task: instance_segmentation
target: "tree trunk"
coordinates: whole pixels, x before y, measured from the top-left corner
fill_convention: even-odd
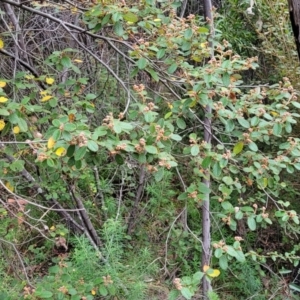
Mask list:
[[[210,193],[206,193],[202,208],[202,227],[203,235],[202,239],[203,244],[202,255],[202,270],[204,265],[210,265],[211,252],[210,248],[211,240],[210,231],[211,227],[210,212]],[[212,11],[212,5],[211,0],[204,0],[204,15],[206,19],[210,26],[210,42],[209,42],[211,50],[211,59],[214,55],[213,50],[213,44],[212,39],[214,36],[213,20]],[[211,106],[207,105],[205,110],[204,127],[204,141],[209,144],[211,143],[212,128],[211,123],[211,115],[212,111]],[[210,280],[209,282],[205,276],[203,277],[202,286],[203,292],[205,299],[208,299],[208,293],[211,289]],[[209,189],[211,184],[209,172],[207,171],[203,180],[203,182]]]

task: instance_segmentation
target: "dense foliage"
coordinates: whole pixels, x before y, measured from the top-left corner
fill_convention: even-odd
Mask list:
[[[208,299],[293,299],[300,290],[297,284],[297,270],[300,258],[298,240],[299,225],[297,177],[300,169],[300,140],[297,136],[297,122],[300,106],[295,74],[287,66],[298,72],[294,52],[289,53],[293,43],[283,4],[279,0],[273,10],[267,9],[269,2],[247,3],[227,2],[214,14],[215,20],[205,20],[200,14],[186,14],[182,1],[90,1],[51,1],[20,3],[10,0],[3,0],[0,6],[1,19],[0,52],[0,156],[0,214],[1,278],[0,299],[183,299],[199,299],[204,296]],[[208,208],[210,238],[209,261],[202,261],[204,228],[201,211]],[[201,280],[211,282],[212,289],[207,293],[201,287]],[[282,13],[280,24],[272,24],[270,16]],[[209,132],[211,143],[205,139],[204,131]],[[273,37],[286,40],[280,46]],[[260,20],[258,29],[253,24]]]

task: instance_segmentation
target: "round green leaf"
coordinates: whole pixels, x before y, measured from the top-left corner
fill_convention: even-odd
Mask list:
[[[137,65],[139,69],[145,69],[146,65],[147,67],[148,62],[146,58],[142,57],[138,60]]]
[[[249,128],[250,126],[249,122],[245,119],[243,118],[239,118],[237,119],[240,125],[245,128]]]
[[[249,229],[253,231],[256,230],[256,222],[254,216],[249,216],[247,220],[247,222]]]
[[[93,140],[89,140],[87,144],[87,146],[90,151],[97,152],[99,148],[98,144],[94,141]]]
[[[253,152],[257,152],[258,151],[258,147],[257,147],[256,143],[252,142],[248,144],[249,149],[253,151]]]
[[[181,129],[185,129],[186,128],[186,124],[184,119],[180,118],[177,118],[176,121],[177,126]]]
[[[76,150],[74,158],[75,158],[75,161],[78,161],[82,159],[85,155],[87,151],[87,147],[85,146],[81,147],[79,147],[78,150]]]
[[[155,146],[147,145],[146,144],[145,148],[148,153],[153,154],[157,154],[158,152],[156,147]]]
[[[199,147],[198,145],[193,145],[191,148],[191,155],[193,156],[197,156],[199,153],[200,152]]]
[[[234,146],[233,151],[234,154],[238,154],[243,150],[244,144],[241,140],[240,142],[239,142]]]

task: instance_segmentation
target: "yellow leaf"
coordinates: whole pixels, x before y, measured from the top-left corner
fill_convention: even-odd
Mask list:
[[[72,113],[68,115],[69,122],[72,122],[70,123],[74,122],[75,118],[76,120],[76,116]]]
[[[208,276],[215,278],[213,277],[218,277],[220,275],[220,271],[217,269],[213,269],[210,273],[209,271],[207,275],[210,275]]]
[[[50,230],[53,231],[56,229],[54,225],[50,227]]]
[[[2,88],[6,86],[6,82],[2,81],[0,81],[0,88]]]
[[[51,95],[46,95],[48,96],[44,96],[41,100],[41,102],[45,102],[50,100],[52,97]]]
[[[30,80],[36,78],[32,75],[25,75],[25,79],[26,79]]]
[[[0,131],[4,129],[5,125],[5,121],[4,120],[0,120]]]
[[[83,61],[78,59],[74,59],[74,62],[78,63],[82,63]]]
[[[204,265],[203,268],[203,270],[208,276],[213,277],[218,277],[220,275],[220,271],[217,269],[210,269],[210,266],[206,265]]]
[[[14,188],[8,181],[5,185],[7,189],[11,191],[12,193],[14,189]]]
[[[49,149],[53,148],[55,144],[55,139],[54,141],[53,137],[50,137],[47,144],[48,149]]]
[[[40,95],[47,95],[49,92],[46,90],[42,90],[44,91],[40,91]]]
[[[53,78],[49,77],[48,76],[45,80],[47,81],[45,82],[49,85],[52,85],[53,84],[55,80]]]
[[[273,111],[269,112],[275,117],[279,115],[277,112]]]
[[[56,149],[55,153],[57,156],[61,156],[65,155],[66,151],[66,149],[62,147],[60,147]]]
[[[194,100],[190,103],[190,108],[192,108],[196,106],[197,102],[198,101]]]
[[[3,40],[0,39],[0,48],[1,50],[4,46],[4,44]]]
[[[4,103],[8,101],[8,98],[2,96],[1,98],[0,96],[0,103]]]
[[[204,265],[203,268],[204,273],[205,272],[211,268],[207,265]]]
[[[205,42],[200,44],[201,48],[206,48],[207,43]]]
[[[155,21],[153,22],[160,22],[162,20],[158,18],[153,20]]]
[[[16,134],[20,133],[20,129],[19,126],[14,126],[13,129],[13,133]]]
[[[91,291],[92,296],[93,295],[97,294],[96,293],[96,292],[93,288]]]

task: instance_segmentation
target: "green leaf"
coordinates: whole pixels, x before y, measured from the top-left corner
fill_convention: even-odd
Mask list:
[[[142,57],[137,61],[137,65],[140,70],[143,69],[145,69],[148,63],[147,59],[143,57]]]
[[[87,147],[85,146],[81,147],[79,147],[76,151],[74,157],[76,162],[77,161],[78,161],[82,159],[85,155],[87,151]]]
[[[192,279],[192,284],[197,285],[199,284],[204,275],[204,273],[199,271],[195,273],[194,272]]]
[[[170,137],[171,139],[177,141],[181,141],[182,139],[183,138],[179,135],[177,134],[171,134]]]
[[[107,296],[108,294],[107,288],[103,285],[100,285],[99,290],[100,295],[103,296]]]
[[[77,294],[77,290],[73,288],[69,288],[68,290],[68,294],[72,295],[76,295]]]
[[[198,191],[204,194],[208,194],[212,191],[203,183],[201,182],[199,183],[198,184]]]
[[[102,126],[98,127],[97,127],[94,132],[94,133],[97,137],[96,139],[98,139],[98,137],[104,136],[107,134],[107,130],[106,127]]]
[[[235,145],[233,149],[233,153],[237,155],[238,154],[242,151],[244,146],[244,142],[241,141],[239,142]]]
[[[178,118],[176,119],[176,123],[178,127],[178,128],[183,129],[187,128],[186,127],[186,123],[184,119],[182,118]]]
[[[293,106],[295,106],[295,107],[300,109],[300,103],[298,102],[292,101],[291,104],[292,102]]]
[[[67,150],[67,154],[66,152],[67,157],[72,157],[75,151],[75,145],[70,145]]]
[[[22,160],[15,160],[17,161],[13,161],[9,166],[10,169],[15,172],[19,172],[23,170],[24,168],[24,164],[26,163]]]
[[[180,291],[183,297],[185,297],[187,299],[192,299],[192,297],[194,294],[189,288],[185,287],[183,287]]]
[[[243,218],[243,214],[242,211],[239,210],[235,215],[235,219],[240,220]]]
[[[300,292],[300,286],[294,283],[290,283],[289,285],[290,289],[295,291]]]
[[[209,29],[205,27],[200,27],[199,29],[198,27],[198,32],[201,33],[208,33],[209,31]]]
[[[185,30],[184,34],[184,38],[187,39],[191,39],[191,38],[193,35],[193,30],[190,28],[189,28]]]
[[[226,87],[228,87],[230,83],[230,76],[227,72],[223,74],[222,79],[223,85]]]
[[[123,131],[129,133],[129,131],[134,127],[129,123],[120,121],[115,119],[113,123],[113,127],[114,131],[118,134],[122,132]],[[152,112],[147,112],[150,113]]]
[[[21,118],[19,118],[17,123],[20,129],[20,131],[25,132],[27,132],[28,128],[27,124],[25,120]]]
[[[170,74],[173,74],[177,69],[178,65],[175,63],[174,63],[168,68],[167,72]]]
[[[76,161],[75,162],[75,166],[77,169],[81,169],[82,165],[82,160],[78,160]]]
[[[215,249],[214,255],[216,258],[220,258],[223,254],[223,250],[220,248],[216,248],[218,249]]]
[[[94,152],[97,152],[99,148],[98,144],[94,141],[93,140],[89,140],[87,144],[88,149]]]
[[[158,182],[162,180],[164,176],[164,168],[160,168],[157,172],[154,173],[154,178],[156,182]]]
[[[182,193],[176,198],[179,200],[186,200],[188,197],[188,193],[186,192]]]
[[[48,291],[42,291],[37,294],[39,294],[38,296],[43,299],[47,299],[52,298],[53,294],[52,292]]]
[[[236,258],[239,262],[245,262],[246,259],[244,254],[241,250],[237,250],[236,253],[237,253]]]
[[[233,256],[231,257],[236,257],[237,255],[237,253],[235,249],[231,246],[227,246],[227,251],[226,251],[228,255]]]
[[[228,185],[232,185],[234,183],[233,179],[229,176],[224,176],[222,179],[223,182]]]
[[[225,201],[221,203],[221,205],[224,210],[231,211],[233,210],[233,206],[230,202],[226,201]]]
[[[55,166],[55,165],[54,161],[50,158],[48,158],[47,161],[47,165],[52,168],[56,167]]]
[[[158,152],[156,147],[151,145],[146,145],[145,148],[148,153],[153,154],[157,154]]]
[[[63,129],[69,132],[74,131],[76,129],[76,125],[72,123],[66,123],[65,125],[64,123]]]
[[[252,231],[256,230],[256,222],[254,216],[249,216],[247,220],[247,223],[250,230]]]
[[[273,134],[277,136],[280,136],[282,132],[282,125],[279,123],[275,123],[273,127]]]
[[[173,113],[171,111],[169,112],[166,114],[165,113],[164,119],[167,119],[171,117]]]
[[[138,16],[135,14],[131,12],[129,12],[123,15],[123,19],[128,22],[136,23],[138,20]]]
[[[156,54],[157,59],[160,59],[165,56],[166,49],[160,49]]]
[[[245,128],[249,128],[250,126],[249,122],[245,119],[243,118],[239,118],[237,119],[240,125]]]
[[[227,270],[228,266],[228,259],[226,255],[222,255],[219,259],[219,265],[221,269],[226,270]]]
[[[116,35],[120,36],[120,37],[124,35],[124,30],[121,22],[119,21],[117,21],[114,25],[113,29]]]
[[[212,159],[210,156],[206,156],[202,162],[201,166],[206,169],[207,168],[208,168],[211,163]]]
[[[0,109],[0,115],[5,116],[9,116],[10,114],[8,110],[4,109]]]
[[[251,119],[251,126],[253,127],[257,126],[260,120],[258,116],[253,116]]]
[[[63,56],[61,60],[61,64],[66,68],[67,68],[71,67],[72,63],[70,58],[67,56]]]
[[[174,300],[178,299],[179,294],[180,296],[180,291],[178,290],[171,290],[171,291],[168,296],[168,300]]]
[[[155,121],[157,114],[158,113],[151,111],[146,112],[144,114],[145,120],[147,123],[151,123]]]
[[[256,143],[252,142],[248,144],[249,149],[253,151],[253,152],[257,152],[258,151],[258,147],[257,147]]]
[[[55,141],[58,141],[59,140],[61,135],[61,131],[58,129],[54,131],[53,132],[52,136]]]
[[[234,122],[232,121],[234,120],[227,120],[225,126],[225,128],[226,132],[230,132],[234,130],[235,126]]]
[[[152,69],[148,68],[145,70],[148,71],[150,74],[152,78],[155,82],[158,82],[159,81],[159,77],[157,72]]]
[[[191,148],[191,155],[193,156],[197,156],[199,153],[200,152],[199,147],[198,145],[193,145]]]
[[[123,165],[124,163],[124,159],[122,155],[118,154],[116,154],[115,159],[118,165]]]

